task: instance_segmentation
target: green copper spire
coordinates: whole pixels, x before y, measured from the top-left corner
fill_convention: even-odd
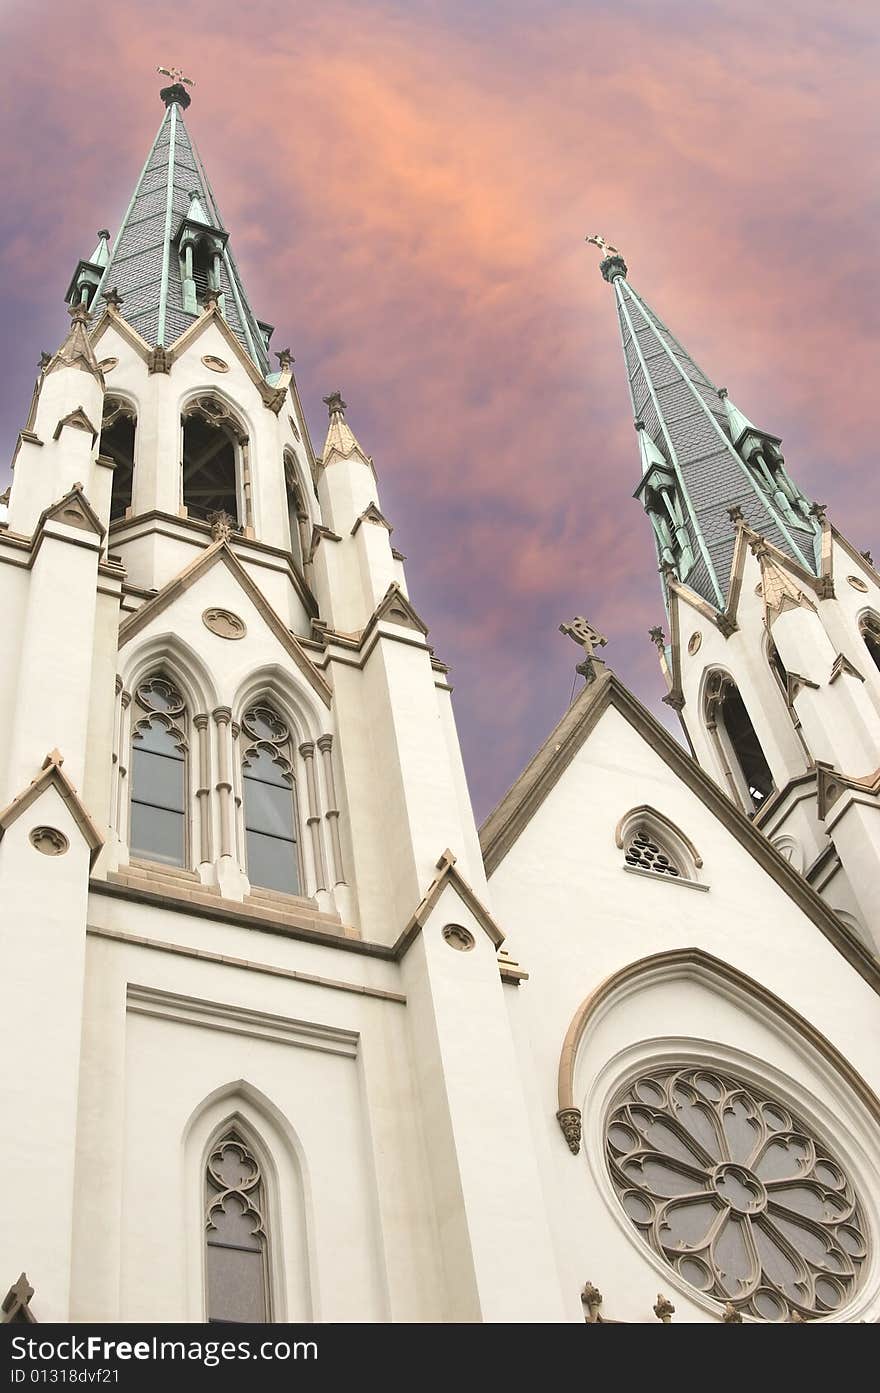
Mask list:
[[[642,480],[636,491],[652,522],[661,569],[672,572],[718,609],[724,609],[736,534],[728,510],[738,506],[746,522],[799,564],[816,572],[818,529],[808,501],[787,474],[778,438],[757,429],[730,401],[725,389],[717,388],[628,281],[628,269],[621,253],[599,236],[588,238],[604,253],[600,268],[615,295],[632,404],[640,441]]]
[[[208,294],[212,291],[227,323],[264,376],[269,372],[267,336],[251,310],[207,176],[184,123],[183,111],[191,99],[180,81],[162,90],[165,113],[115,240],[92,282],[98,284],[91,301],[92,312],[100,313],[108,295],[117,290],[126,320],[151,344],[169,346],[192,324]]]

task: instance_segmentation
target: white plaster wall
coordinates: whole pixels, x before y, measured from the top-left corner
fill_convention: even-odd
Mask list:
[[[507,994],[524,1064],[530,1059],[535,1078],[532,1120],[554,1219],[557,1250],[572,1320],[578,1310],[578,1289],[588,1277],[606,1293],[607,1315],[647,1320],[658,1288],[657,1273],[610,1213],[582,1159],[570,1155],[555,1119],[559,1058],[565,1034],[578,1006],[606,977],[630,962],[673,948],[693,945],[736,966],[789,1003],[829,1038],[875,1090],[880,1089],[880,1067],[873,1044],[880,1018],[878,998],[788,897],[616,711],[609,709],[490,879],[493,908],[508,935],[507,948],[530,974],[527,984]],[[613,834],[626,810],[647,803],[668,817],[694,842],[704,862],[700,877],[709,889],[627,872]],[[767,1042],[752,1015],[738,1025],[720,1012],[691,1019],[688,989],[682,989],[660,1023],[668,1036],[700,1035],[759,1060],[769,1057]],[[636,1012],[621,1029],[631,1044],[660,1029]],[[595,1071],[607,1065],[610,1046],[595,1045]],[[808,1097],[812,1080],[803,1070],[794,1080]]]

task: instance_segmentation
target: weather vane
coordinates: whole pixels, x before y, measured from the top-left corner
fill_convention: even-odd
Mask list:
[[[190,86],[194,86],[194,81],[185,76],[182,69],[177,67],[169,68],[158,65],[157,72],[162,75],[169,77],[173,83],[181,83]]]
[[[604,258],[617,256],[622,258],[622,254],[619,249],[607,242],[605,238],[598,234],[586,236],[586,242],[597,246],[601,251]]]

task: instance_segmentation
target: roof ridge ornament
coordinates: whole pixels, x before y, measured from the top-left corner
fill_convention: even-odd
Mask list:
[[[628,270],[623,254],[617,247],[609,243],[605,237],[599,234],[593,234],[586,237],[586,242],[599,248],[602,254],[600,269],[604,279],[610,283],[620,277],[626,278]]]

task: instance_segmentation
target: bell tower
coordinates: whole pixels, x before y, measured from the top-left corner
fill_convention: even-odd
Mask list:
[[[875,953],[880,949],[880,719],[880,579],[869,552],[860,552],[833,526],[824,507],[808,498],[788,470],[780,437],[752,422],[724,387],[716,386],[629,281],[624,256],[601,237],[589,237],[602,253],[600,269],[615,297],[641,464],[641,477],[633,493],[651,521],[668,627],[651,630],[669,689],[664,700],[678,712],[694,757]]]

